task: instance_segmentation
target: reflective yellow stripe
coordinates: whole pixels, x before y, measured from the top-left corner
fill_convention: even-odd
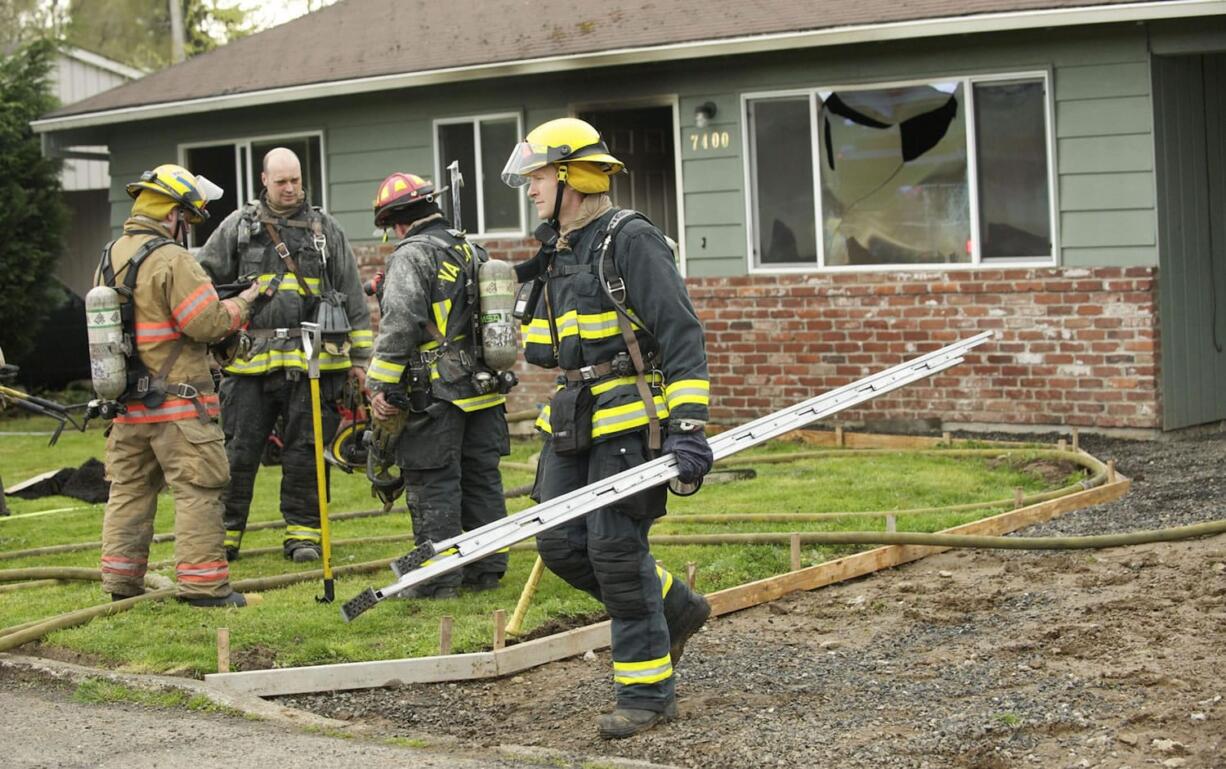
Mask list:
[[[241,530],[227,530],[224,537],[223,546],[227,548],[240,548],[242,537],[244,532]]]
[[[535,427],[545,433],[551,434],[552,432],[550,421],[551,410],[549,404],[545,404],[541,410],[534,424]]]
[[[295,292],[305,297],[306,292],[302,289],[296,276],[292,273],[284,273],[277,291]],[[267,290],[276,276],[272,274],[263,274],[256,279],[257,285],[261,291]],[[302,282],[318,297],[320,284],[320,278],[304,277]]]
[[[466,412],[473,412],[481,410],[505,403],[506,399],[504,394],[499,393],[489,394],[460,399],[453,401],[454,405]]]
[[[272,349],[245,359],[239,359],[224,368],[229,373],[246,375],[263,373],[284,368],[307,371],[307,360],[303,350],[280,350]],[[352,365],[347,355],[336,356],[321,350],[320,357],[320,368],[324,371],[336,371],[348,369]]]
[[[406,366],[402,364],[399,364],[376,357],[371,362],[368,372],[368,377],[377,381],[393,384],[398,383],[401,379]]]
[[[598,395],[622,386],[635,387],[635,394],[637,397],[637,389],[636,385],[637,377],[633,376],[617,378],[605,381],[595,385],[590,388],[594,395]],[[644,377],[648,384],[653,385],[657,385],[663,380],[657,375],[650,372]]]
[[[429,341],[418,345],[418,351],[423,352],[438,348],[441,343],[435,340],[431,340]],[[458,335],[453,341],[463,340],[467,335]]]
[[[320,542],[322,538],[321,529],[302,526],[286,527],[284,537],[284,541],[295,540],[304,540],[316,543]]]
[[[673,676],[673,670],[670,657],[666,656],[658,659],[639,662],[622,662],[614,661],[613,665],[615,682],[624,685],[634,685],[653,684]]]
[[[640,399],[634,402],[605,409],[598,409],[594,412],[592,430],[592,438],[616,433],[647,424],[648,420],[644,403]],[[655,403],[658,417],[662,419],[668,417],[668,410],[662,397],[656,394],[653,399]]]
[[[552,340],[550,335],[548,321],[544,319],[533,319],[530,325],[521,325],[521,345],[526,347],[528,343],[540,344],[548,346],[552,344]]]
[[[662,587],[662,596],[666,597],[672,587],[673,581],[673,575],[659,565],[657,563],[656,568],[657,576],[659,577]]]
[[[691,379],[687,380],[681,380],[668,384],[665,389],[665,395],[670,409],[674,409],[678,406],[684,404],[692,404],[704,406],[709,406],[709,384],[708,380]]]
[[[349,339],[353,348],[365,348],[373,346],[373,332],[370,330],[351,330],[349,333]]]
[[[447,321],[452,306],[452,302],[449,298],[439,302],[432,303],[432,308],[436,325],[440,333],[444,336],[447,334]]]
[[[436,557],[450,556],[458,553],[458,548],[453,547],[436,554]],[[421,563],[421,568],[435,563],[435,559],[428,559]]]

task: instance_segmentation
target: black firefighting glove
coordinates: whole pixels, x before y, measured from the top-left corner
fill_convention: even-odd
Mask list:
[[[696,484],[712,469],[713,455],[701,426],[700,428],[686,432],[670,430],[662,446],[662,452],[666,454],[671,453],[675,456],[677,462],[678,480],[685,484]]]

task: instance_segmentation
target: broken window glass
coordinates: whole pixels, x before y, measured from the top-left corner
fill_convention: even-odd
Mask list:
[[[848,266],[964,263],[972,260],[963,83],[953,82],[819,93],[820,173],[825,265]]]

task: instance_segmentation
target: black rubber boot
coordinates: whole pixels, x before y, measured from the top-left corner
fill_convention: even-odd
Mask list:
[[[458,590],[454,587],[449,586],[437,587],[428,587],[414,586],[397,593],[394,597],[398,599],[423,599],[436,600],[458,598],[459,594]]]
[[[317,561],[321,559],[321,551],[318,546],[311,544],[305,544],[297,547],[285,555],[296,563]]]
[[[629,737],[648,730],[659,724],[674,720],[677,715],[677,707],[675,702],[670,702],[662,712],[640,709],[619,707],[611,713],[598,716],[597,721],[600,736],[605,739],[619,739]]]
[[[228,595],[223,597],[194,597],[186,598],[180,597],[179,600],[188,604],[194,607],[244,607],[248,604],[243,593],[233,592]]]
[[[112,601],[116,602],[124,600],[138,596],[143,594],[143,590],[141,593],[131,594],[132,595],[117,593],[111,593]]]
[[[463,583],[463,587],[475,592],[480,592],[497,589],[500,585],[501,575],[490,572],[479,574],[475,579],[469,580],[466,579]]]
[[[236,547],[225,547],[225,555],[227,562],[233,562],[239,560],[240,556],[240,550]]]
[[[711,606],[703,596],[695,593],[695,600],[690,602],[675,621],[675,627],[670,627],[671,642],[670,651],[672,666],[676,667],[682,656],[686,642],[704,625],[710,614]]]

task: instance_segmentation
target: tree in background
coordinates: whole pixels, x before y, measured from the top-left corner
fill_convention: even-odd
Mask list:
[[[61,161],[43,157],[40,141],[28,123],[58,106],[50,90],[49,75],[55,55],[55,44],[45,39],[35,41],[0,59],[0,234],[0,345],[11,359],[20,359],[32,343],[37,328],[54,302],[52,298],[58,286],[53,276],[54,265],[63,248],[63,236],[67,218],[59,177]]]
[[[49,38],[58,39],[66,22],[68,0],[0,0],[0,55],[6,55],[22,45],[38,39]]]
[[[71,0],[64,37],[66,43],[145,70],[154,71],[170,65],[172,60],[172,44],[169,0]],[[245,36],[253,31],[247,27],[247,10],[240,6],[222,7],[219,0],[181,0],[185,30],[185,49],[188,57],[211,50],[229,41]]]

